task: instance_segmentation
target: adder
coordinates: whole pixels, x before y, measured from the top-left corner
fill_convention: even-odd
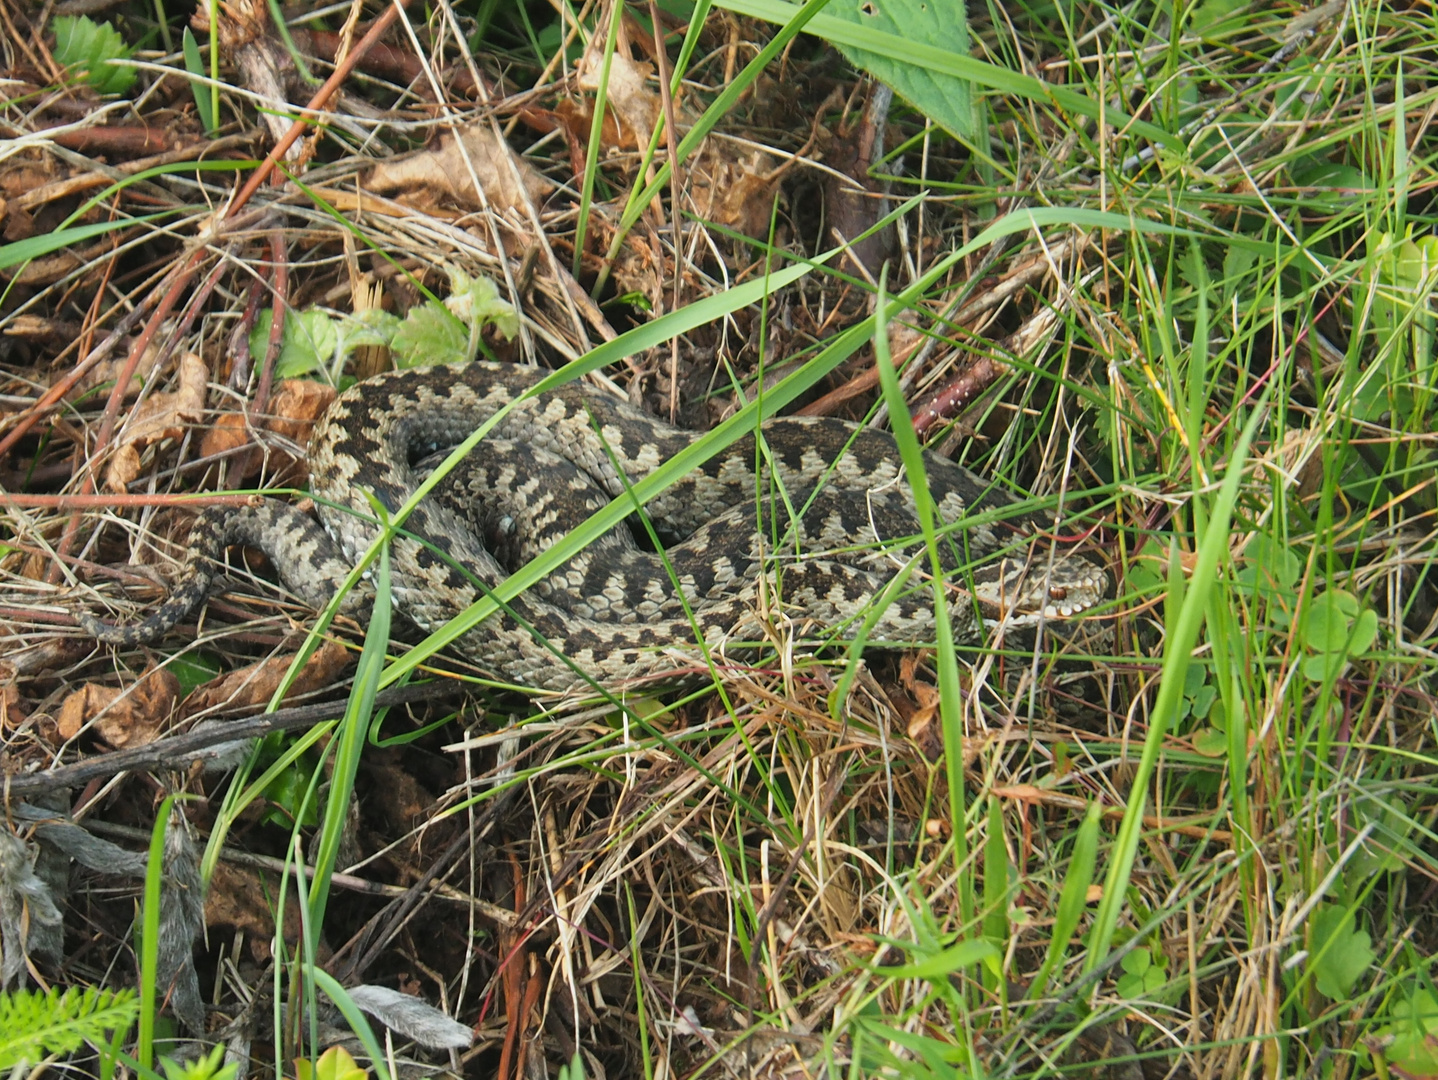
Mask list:
[[[933,595],[915,500],[893,436],[836,419],[783,417],[740,439],[645,504],[644,515],[615,528],[456,641],[455,649],[478,665],[526,686],[557,691],[659,678],[679,681],[701,670],[702,653],[734,658],[733,643],[763,640],[766,625],[781,617],[802,637],[839,633],[868,618],[868,639],[877,646],[932,642],[935,634]],[[500,412],[495,428],[407,519],[392,544],[392,597],[399,612],[427,632],[461,612],[612,499],[630,499],[629,488],[697,439],[598,389],[576,383],[528,397],[545,372],[507,364],[473,363],[390,371],[342,392],[316,426],[308,449],[311,489],[324,525],[284,502],[207,509],[195,520],[182,578],[160,609],[139,624],[120,628],[83,615],[84,628],[100,641],[129,646],[158,639],[203,602],[228,544],[262,548],[288,587],[310,606],[323,607],[380,531],[370,496],[394,515],[438,458]],[[949,607],[959,637],[973,639],[985,620],[1069,619],[1102,601],[1109,581],[1097,562],[1035,542],[1035,521],[1010,512],[1014,500],[956,463],[925,451],[923,470],[938,518],[941,556],[954,590]],[[917,570],[877,614],[873,608],[897,574],[918,555]],[[344,600],[349,610],[362,614],[371,597],[362,586]]]

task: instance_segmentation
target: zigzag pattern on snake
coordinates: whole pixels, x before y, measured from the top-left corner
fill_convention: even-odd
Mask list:
[[[311,606],[323,607],[379,532],[366,491],[393,514],[405,503],[436,459],[505,407],[512,406],[476,451],[409,517],[392,547],[392,597],[401,613],[426,632],[442,625],[594,512],[696,439],[595,388],[574,383],[521,401],[546,372],[511,365],[477,362],[391,372],[356,385],[338,397],[314,430],[308,453],[312,489],[325,527],[284,503],[205,510],[192,529],[185,576],[156,614],[129,628],[81,617],[88,632],[120,646],[154,640],[202,602],[227,545],[241,543],[263,549],[293,592]],[[775,418],[762,427],[762,457],[748,434],[649,502],[644,510],[664,548],[661,554],[635,541],[636,529],[617,527],[514,602],[461,638],[455,648],[479,665],[523,685],[554,690],[694,672],[697,628],[710,649],[763,638],[761,612],[780,613],[800,632],[838,628],[865,615],[871,603],[922,545],[916,507],[892,435],[831,418]],[[946,536],[941,544],[946,570],[977,565],[973,574],[950,574],[962,591],[950,606],[960,637],[974,636],[977,613],[1066,619],[1101,601],[1109,583],[1101,567],[1077,555],[1029,549],[1029,518],[972,523],[963,519],[1013,503],[966,468],[926,451],[925,477]],[[920,643],[934,640],[932,587],[917,574],[868,631],[874,644]]]

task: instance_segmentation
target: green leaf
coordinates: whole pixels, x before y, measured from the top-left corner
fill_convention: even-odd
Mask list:
[[[1310,928],[1308,968],[1314,975],[1316,988],[1332,1001],[1346,1001],[1354,987],[1376,958],[1369,934],[1356,928],[1354,913],[1349,909],[1334,905],[1323,905],[1313,913]]]
[[[138,1013],[138,1003],[132,990],[104,991],[93,988],[71,988],[62,994],[56,989],[44,993],[20,990],[0,995],[0,1070],[10,1071],[23,1063],[36,1063],[50,1054],[66,1054],[78,1049],[83,1041],[103,1045],[108,1042],[107,1032],[128,1030]]]
[[[1189,28],[1194,33],[1203,34],[1207,31],[1215,30],[1236,12],[1249,9],[1249,0],[1204,0],[1195,7],[1190,9]]]
[[[187,72],[192,77],[190,83],[198,114],[208,134],[214,135],[219,126],[218,95],[216,87],[202,81],[208,75],[195,37],[188,26],[183,30],[182,49]]]
[[[56,17],[51,25],[56,37],[54,57],[73,76],[85,79],[101,94],[122,94],[135,83],[138,73],[133,67],[117,65],[113,61],[129,58],[131,51],[118,32],[108,23],[97,23],[84,15]]]
[[[1375,1041],[1392,1039],[1384,1051],[1384,1059],[1407,1075],[1417,1077],[1430,1077],[1438,1074],[1438,999],[1430,988],[1419,988],[1409,999],[1395,1002],[1391,1011],[1392,1022],[1375,1033]]]
[[[1376,639],[1378,630],[1378,615],[1370,608],[1361,608],[1358,599],[1344,590],[1332,589],[1312,599],[1304,613],[1300,626],[1302,639],[1307,648],[1318,654],[1307,658],[1302,665],[1305,675],[1313,681],[1321,681],[1338,672],[1352,655],[1366,651]]]
[[[160,215],[148,215],[143,217],[100,222],[62,229],[0,246],[0,270],[43,256],[93,237],[153,220]]]
[[[368,346],[388,348],[403,322],[400,318],[381,308],[368,308],[339,318],[337,329],[339,336],[336,353],[345,357],[356,348]]]
[[[186,1062],[177,1062],[167,1057],[162,1057],[160,1061],[166,1080],[234,1080],[239,1068],[239,1062],[224,1065],[225,1044],[218,1044],[212,1048],[210,1053],[194,1061]]]
[[[1150,122],[1138,120],[1115,108],[1111,102],[1103,102],[1071,88],[1050,84],[1034,77],[918,41],[908,41],[903,34],[888,33],[873,27],[866,28],[826,13],[812,16],[805,31],[824,38],[840,48],[854,48],[993,89],[1002,94],[1016,96],[1107,123],[1134,136],[1152,140],[1176,152],[1186,153],[1186,143],[1171,133]],[[801,9],[783,0],[716,0],[716,5],[743,15],[787,25]],[[937,4],[947,4],[951,0],[933,0]]]
[[[220,673],[221,666],[214,654],[206,653],[189,652],[175,656],[169,663],[169,669],[178,679],[183,693],[187,694],[197,687],[211,680]]]
[[[1053,974],[1061,968],[1066,958],[1070,944],[1088,903],[1088,890],[1093,881],[1096,864],[1098,841],[1103,812],[1102,805],[1095,802],[1089,804],[1076,835],[1072,853],[1055,912],[1049,948],[1041,969],[1031,984],[1030,997],[1044,994]]]
[[[297,1080],[366,1080],[368,1074],[342,1046],[332,1046],[320,1056],[317,1062],[312,1063],[306,1059],[296,1059],[295,1064]]]
[[[324,370],[336,353],[340,338],[336,322],[329,314],[318,308],[310,308],[303,311],[288,311],[282,333],[280,352],[275,364],[275,375],[280,378],[296,378]],[[257,365],[263,363],[274,315],[268,309],[260,313],[249,336],[249,346],[253,362]]]
[[[1349,806],[1353,829],[1358,830],[1371,822],[1375,826],[1367,840],[1354,853],[1349,865],[1355,880],[1364,880],[1378,873],[1399,873],[1406,865],[1400,853],[1417,824],[1399,794],[1353,799]]]
[[[1167,980],[1163,968],[1155,964],[1152,952],[1146,948],[1138,948],[1122,957],[1121,966],[1125,973],[1116,981],[1116,990],[1122,998],[1135,1000],[1149,997],[1162,988]]]
[[[1246,595],[1262,598],[1270,602],[1289,600],[1294,596],[1293,588],[1302,570],[1302,563],[1290,548],[1267,534],[1258,534],[1248,545],[1244,552],[1244,564],[1235,577],[1238,589]]]
[[[466,326],[437,301],[428,301],[422,305],[412,309],[396,330],[391,341],[396,366],[403,368],[429,364],[460,363],[470,359],[470,343]]]
[[[879,32],[961,57],[969,57],[970,43],[963,5],[944,0],[830,0],[824,14],[854,24],[867,33]],[[835,42],[849,61],[890,86],[925,116],[966,141],[975,142],[976,126],[972,101],[972,84],[967,80],[898,58]]]
[[[509,341],[519,332],[519,318],[513,306],[501,298],[495,282],[487,277],[471,278],[461,270],[450,269],[451,293],[444,303],[449,312],[472,329],[492,324]]]
[[[577,1050],[569,1063],[561,1064],[558,1075],[557,1080],[585,1080],[584,1060],[581,1052]]]
[[[1213,758],[1221,758],[1227,755],[1227,735],[1225,731],[1210,726],[1198,730],[1190,737],[1196,752],[1203,756]]]

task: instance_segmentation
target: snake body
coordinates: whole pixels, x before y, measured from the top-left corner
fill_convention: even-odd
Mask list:
[[[923,546],[918,511],[893,436],[831,418],[776,418],[730,445],[644,505],[645,518],[606,534],[454,643],[470,661],[524,685],[555,690],[694,673],[701,652],[726,656],[729,641],[758,641],[780,615],[802,635],[869,618],[868,638],[883,645],[934,640],[933,587],[918,574],[875,616],[871,604]],[[593,513],[692,444],[698,435],[671,427],[599,389],[573,383],[529,397],[544,372],[505,364],[476,362],[389,372],[353,386],[338,397],[313,431],[308,454],[312,490],[324,526],[284,503],[205,510],[192,529],[185,576],[156,614],[128,629],[82,619],[94,637],[122,646],[152,640],[178,623],[204,598],[226,544],[241,543],[264,549],[289,587],[311,606],[322,607],[380,532],[370,496],[392,515],[406,503],[436,458],[499,414],[498,422],[473,453],[409,516],[391,548],[393,601],[406,617],[427,632],[447,622]],[[1013,501],[965,468],[926,451],[923,470],[941,531],[944,568],[976,567],[952,579],[963,589],[950,605],[959,636],[972,637],[981,616],[1066,619],[1099,602],[1108,587],[1103,570],[1083,557],[1030,548],[1031,520],[998,514]]]

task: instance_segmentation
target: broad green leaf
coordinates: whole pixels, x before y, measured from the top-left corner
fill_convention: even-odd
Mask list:
[[[1375,827],[1365,843],[1356,850],[1349,865],[1357,880],[1363,880],[1380,872],[1395,873],[1402,871],[1406,865],[1400,852],[1417,825],[1409,810],[1398,794],[1353,799],[1349,805],[1352,826],[1356,831],[1371,822]]]
[[[1300,560],[1290,548],[1267,534],[1258,534],[1245,548],[1242,567],[1236,575],[1236,584],[1239,590],[1249,596],[1260,597],[1270,602],[1289,600],[1293,597],[1293,589],[1303,568]]]
[[[367,1080],[368,1074],[342,1046],[331,1046],[313,1063],[306,1059],[296,1059],[294,1063],[298,1080]]]
[[[213,679],[221,670],[220,664],[214,654],[190,651],[175,657],[168,664],[169,669],[179,680],[182,692],[186,694],[197,687]]]
[[[321,309],[312,308],[302,311],[291,310],[287,313],[281,339],[281,348],[275,364],[275,375],[281,378],[296,378],[326,369],[338,346],[339,336],[334,319]],[[263,363],[273,319],[273,312],[268,309],[260,313],[249,336],[249,344],[252,360],[257,364]]]
[[[97,23],[87,16],[57,16],[51,25],[57,39],[53,58],[72,74],[85,79],[101,94],[122,94],[133,85],[139,73],[134,68],[117,64],[112,61],[127,59],[131,52],[121,35],[108,23]]]
[[[1166,981],[1166,975],[1163,969],[1153,963],[1153,955],[1148,948],[1138,948],[1122,957],[1121,968],[1126,973],[1116,981],[1116,990],[1120,996],[1129,1000],[1136,1000],[1149,997],[1163,986]]]
[[[1394,1002],[1391,1013],[1392,1021],[1374,1034],[1379,1045],[1391,1038],[1383,1053],[1384,1059],[1408,1076],[1427,1077],[1438,1075],[1438,998],[1431,989],[1424,987],[1415,990],[1410,998]]]
[[[444,302],[446,308],[467,326],[472,327],[493,324],[506,339],[511,339],[518,333],[519,319],[514,307],[500,297],[497,286],[492,279],[482,276],[472,278],[460,270],[450,269],[451,294]]]
[[[970,45],[964,6],[947,0],[832,0],[825,9],[825,15],[854,24],[867,34],[875,31],[967,58]],[[886,83],[925,116],[966,141],[973,142],[977,138],[970,81],[895,57],[836,42],[841,52],[854,64]]]
[[[1368,932],[1356,929],[1354,913],[1349,909],[1334,905],[1322,905],[1313,913],[1310,928],[1308,967],[1314,976],[1317,989],[1332,1001],[1346,1001],[1354,987],[1376,958]]]
[[[427,301],[423,304],[412,308],[396,330],[391,342],[396,365],[401,368],[432,364],[464,362],[469,359],[470,342],[467,327],[441,304],[434,301]]]
[[[1202,34],[1217,29],[1223,24],[1236,12],[1249,9],[1249,0],[1204,0],[1190,10],[1188,29],[1195,33]]]
[[[1358,599],[1344,590],[1332,589],[1313,599],[1301,619],[1300,630],[1304,644],[1317,655],[1306,659],[1303,666],[1306,675],[1315,681],[1320,681],[1339,670],[1350,656],[1366,651],[1376,639],[1378,628],[1377,614],[1370,608],[1361,608]]]
[[[1152,123],[1135,119],[1115,107],[1112,102],[1104,103],[1068,87],[1052,85],[1034,77],[964,55],[873,28],[864,28],[828,14],[817,14],[808,23],[805,31],[821,37],[842,48],[857,48],[897,62],[912,65],[1029,100],[1050,104],[1055,108],[1097,120],[1102,119],[1111,126],[1164,145],[1174,152],[1187,152],[1184,141]],[[716,6],[779,24],[787,24],[800,9],[784,0],[716,0]],[[937,4],[947,4],[953,0],[933,0]]]
[[[1209,726],[1196,731],[1191,737],[1191,741],[1196,751],[1204,757],[1215,758],[1223,758],[1227,753],[1227,731],[1215,727]]]

